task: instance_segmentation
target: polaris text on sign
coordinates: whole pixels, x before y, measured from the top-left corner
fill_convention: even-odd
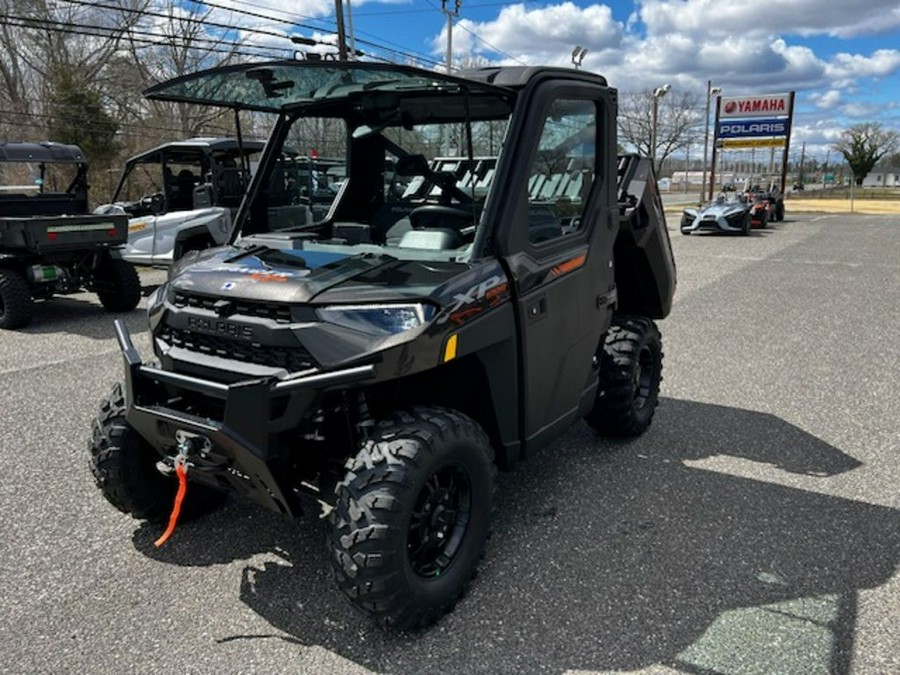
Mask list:
[[[748,120],[727,120],[719,122],[717,137],[722,139],[729,138],[749,138],[783,136],[788,133],[788,119],[759,118]]]

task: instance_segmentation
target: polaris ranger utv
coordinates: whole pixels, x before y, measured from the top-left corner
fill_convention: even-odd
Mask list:
[[[134,267],[120,258],[120,250],[127,238],[127,220],[125,216],[89,214],[87,164],[83,153],[77,146],[54,143],[0,143],[0,329],[16,329],[29,325],[33,315],[33,301],[59,295],[93,291],[107,310],[115,312],[130,311],[136,307],[140,299],[140,282]]]
[[[663,354],[656,320],[669,314],[675,287],[675,267],[650,161],[615,155],[617,94],[602,77],[583,71],[539,67],[491,68],[450,76],[394,64],[277,62],[226,67],[173,80],[151,89],[150,98],[273,112],[280,116],[240,210],[231,244],[187,256],[171,268],[170,280],[149,299],[148,313],[157,363],[143,362],[122,322],[115,324],[125,363],[125,379],[103,403],[89,442],[93,474],[106,499],[125,513],[170,525],[159,542],[171,533],[182,498],[195,514],[215,505],[218,492],[234,493],[283,514],[297,515],[313,494],[330,514],[327,544],[338,585],[354,603],[384,624],[405,629],[426,626],[450,610],[465,589],[483,553],[490,528],[495,468],[508,469],[582,419],[601,433],[628,438],[647,430],[657,405]],[[325,218],[311,224],[296,224],[295,207],[275,199],[282,189],[277,160],[283,144],[305,145],[309,136],[332,157],[346,153],[347,177]],[[492,159],[489,184],[481,193],[433,160],[455,155]],[[388,170],[435,189],[392,191]]]
[[[259,155],[264,145],[261,141],[247,141],[228,138],[194,138],[162,144],[128,159],[110,203],[99,207],[96,212],[126,214],[130,217],[128,239],[123,258],[137,265],[168,266],[188,251],[204,249],[226,243],[231,235],[233,213],[240,204],[250,178],[250,158]]]

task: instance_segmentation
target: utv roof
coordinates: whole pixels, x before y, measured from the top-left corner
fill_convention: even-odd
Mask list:
[[[516,89],[523,87],[535,77],[548,75],[555,78],[568,77],[591,81],[604,86],[608,84],[606,78],[600,75],[585,71],[567,68],[540,66],[512,66],[508,67],[484,67],[475,69],[460,71],[459,76],[463,78],[487,83],[497,86]]]
[[[128,163],[155,163],[160,161],[162,151],[166,151],[168,155],[176,155],[181,151],[207,150],[216,153],[227,153],[237,155],[243,146],[243,153],[260,152],[266,144],[262,141],[250,140],[244,140],[242,146],[238,143],[237,139],[224,137],[216,138],[198,137],[179,141],[167,142],[129,158]]]
[[[397,64],[358,62],[273,61],[226,66],[198,72],[155,85],[144,92],[148,99],[181,102],[277,113],[317,102],[346,100],[365,92],[425,93],[443,91],[460,91],[509,94],[511,90],[487,82],[458,77]]]
[[[31,162],[36,161],[58,163],[85,163],[86,159],[79,146],[49,142],[30,143],[18,142],[1,142],[0,147],[0,162]]]

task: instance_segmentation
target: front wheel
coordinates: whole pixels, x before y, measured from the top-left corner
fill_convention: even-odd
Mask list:
[[[33,313],[33,302],[30,289],[24,277],[14,270],[0,270],[0,329],[16,329],[24,327],[31,322]]]
[[[114,258],[107,258],[97,269],[94,276],[94,284],[97,295],[101,303],[108,312],[124,312],[133,310],[139,303],[141,295],[140,279],[133,265],[125,260]]]
[[[117,384],[107,398],[102,401],[99,416],[93,421],[92,436],[88,443],[90,467],[98,487],[108,501],[119,510],[138,519],[158,523],[164,522],[172,509],[178,485],[174,476],[165,475],[157,469],[156,464],[160,457],[156,452],[125,420],[125,401],[121,386]],[[225,495],[204,485],[192,484],[188,491],[182,512],[185,519],[199,516],[213,509],[223,501]]]
[[[464,593],[482,556],[490,528],[494,483],[493,451],[481,426],[463,414],[443,408],[417,407],[380,423],[354,459],[349,460],[347,476],[337,485],[328,543],[337,584],[356,606],[386,625],[403,630],[426,627],[451,610]]]
[[[662,372],[663,351],[660,333],[655,323],[650,319],[634,316],[620,316],[615,318],[607,333],[603,346],[596,357],[599,361],[599,384],[594,408],[585,418],[588,424],[601,434],[617,437],[632,437],[640,435],[650,426],[658,401]]]

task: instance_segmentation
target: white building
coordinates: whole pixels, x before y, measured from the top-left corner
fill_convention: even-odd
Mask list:
[[[690,186],[700,186],[703,181],[704,175],[702,171],[690,170],[692,171],[676,171],[669,177],[670,183],[670,190],[675,191]],[[724,183],[727,184],[736,185],[743,180],[736,174],[727,170],[724,177],[717,172],[715,177],[716,187]],[[662,183],[664,178],[660,180],[660,188],[665,190],[667,189]],[[705,175],[707,182],[711,174],[707,171]]]
[[[900,168],[890,168],[888,169],[876,169],[867,174],[862,183],[863,187],[900,187]]]

